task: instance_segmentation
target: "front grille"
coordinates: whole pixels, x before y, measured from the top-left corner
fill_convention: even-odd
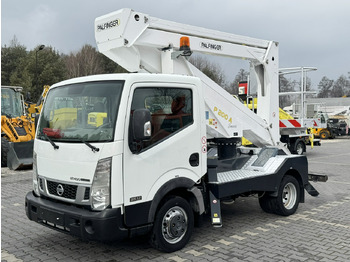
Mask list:
[[[43,179],[41,178],[39,178],[39,185],[41,190],[43,190]]]
[[[52,195],[58,196],[69,199],[74,199],[76,198],[77,188],[79,186],[54,182],[52,181],[47,181],[47,185],[49,193]],[[57,191],[58,185],[61,185],[63,189],[63,194],[61,195],[59,195]]]

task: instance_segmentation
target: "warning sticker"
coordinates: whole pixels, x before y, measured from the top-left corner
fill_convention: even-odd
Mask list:
[[[215,128],[217,128],[217,120],[215,119],[210,118],[209,121],[209,125],[211,125]]]

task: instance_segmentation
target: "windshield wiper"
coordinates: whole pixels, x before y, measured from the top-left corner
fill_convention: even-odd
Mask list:
[[[82,142],[90,148],[91,148],[91,149],[95,154],[95,152],[99,152],[100,149],[94,146],[88,142],[83,140],[84,139],[77,139]],[[54,148],[55,149],[59,149],[59,146],[54,143],[49,137],[48,135],[44,133],[45,138],[49,141]]]
[[[60,146],[58,146],[50,139],[48,135],[44,133],[45,138],[47,139],[54,148],[55,150],[60,148],[58,147]]]
[[[100,149],[94,146],[88,142],[83,140],[80,141],[82,142],[88,146],[90,148],[91,148],[94,153],[99,151]]]

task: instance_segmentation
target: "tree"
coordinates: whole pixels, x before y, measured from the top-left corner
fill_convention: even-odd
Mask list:
[[[346,90],[348,83],[348,81],[344,75],[341,75],[335,82],[331,91],[332,98],[333,97],[341,97],[345,95]]]
[[[67,71],[66,77],[69,78],[98,74],[111,73],[126,73],[127,71],[104,55],[98,52],[95,48],[90,45],[85,45],[76,53],[72,52],[68,55],[64,57],[64,60]]]
[[[67,78],[71,78],[96,74],[101,74],[103,71],[101,58],[95,48],[90,45],[85,44],[76,54],[72,52],[64,58],[66,69],[67,67],[66,76]]]
[[[190,60],[189,60],[192,64],[206,75],[216,83],[222,87],[225,88],[227,84],[226,83],[225,76],[220,66],[214,63],[213,63],[206,59],[201,56],[193,56],[195,57],[190,57]]]
[[[348,72],[348,79],[347,77],[346,82],[345,91],[344,89],[345,96],[350,97],[350,72]]]
[[[58,53],[58,51],[54,50],[51,46],[40,52],[40,58],[38,52],[38,89],[36,93],[38,98],[42,92],[44,85],[52,85],[58,82],[65,80],[66,70],[64,63],[63,56]]]
[[[61,55],[51,47],[46,47],[43,51],[38,52],[38,47],[34,48],[34,49],[27,53],[27,55],[20,60],[15,69],[11,75],[10,80],[10,85],[18,85],[23,87],[25,92],[31,92],[31,101],[37,101],[41,95],[44,85],[51,85],[57,82],[61,81],[65,79],[65,67]]]
[[[10,44],[9,48],[5,46],[1,48],[1,81],[2,85],[11,85],[11,81],[10,80],[11,76],[16,70],[18,66],[18,65],[21,61],[23,59],[27,56],[26,47],[20,44],[15,35]]]
[[[327,98],[331,96],[331,92],[333,87],[334,81],[329,79],[325,76],[321,79],[321,80],[319,84],[318,85],[319,92],[317,96],[317,97],[322,98]]]
[[[298,84],[298,82],[294,80],[294,81],[291,80],[286,78],[284,75],[280,75],[279,78],[279,91],[280,93],[289,92],[295,92],[295,89]],[[281,95],[279,98],[279,104],[281,108],[284,108],[286,106],[290,106],[295,99],[295,96],[293,95]]]
[[[311,91],[311,88],[312,84],[311,80],[307,75],[304,79],[305,92],[306,91]],[[300,84],[301,86],[301,83]]]
[[[98,56],[100,57],[102,66],[103,68],[103,73],[126,73],[129,72],[115,62],[113,61],[109,58],[101,53],[98,52]]]

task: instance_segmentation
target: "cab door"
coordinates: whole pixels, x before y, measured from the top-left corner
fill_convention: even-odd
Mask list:
[[[200,117],[199,100],[198,92],[194,85],[176,84],[137,84],[132,87],[127,118],[126,122],[124,150],[124,181],[125,221],[128,227],[135,226],[147,223],[149,208],[155,195],[160,187],[170,180],[178,178],[187,178],[195,183],[203,176],[202,160],[207,156],[203,152],[203,137],[205,133]],[[151,137],[143,141],[135,140],[130,121],[136,109],[146,109],[150,111],[152,131]]]

